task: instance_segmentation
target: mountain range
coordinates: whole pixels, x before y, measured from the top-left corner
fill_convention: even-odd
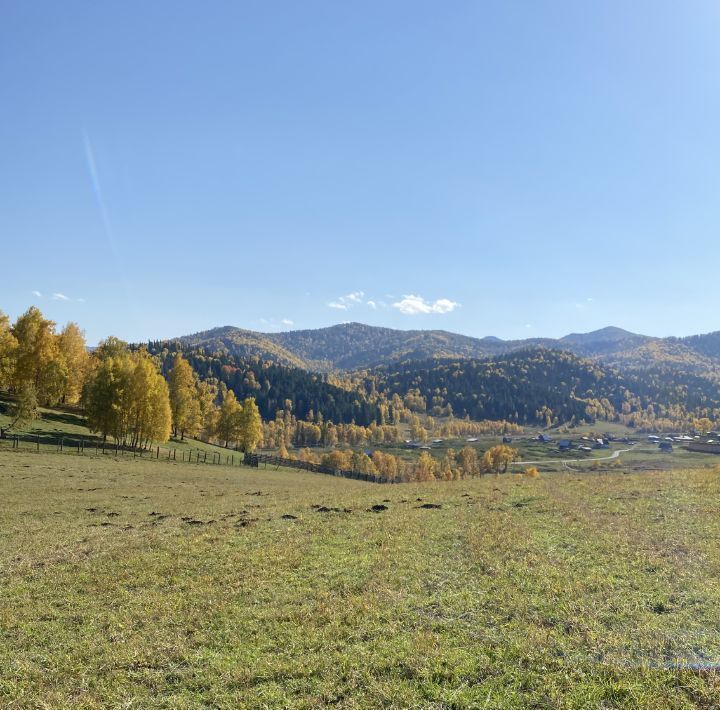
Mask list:
[[[492,336],[477,338],[440,330],[401,330],[371,326],[359,323],[347,323],[319,329],[264,333],[227,326],[177,338],[185,347],[195,347],[231,355],[241,359],[257,357],[284,365],[324,373],[360,370],[404,361],[434,358],[488,358],[537,347],[568,352],[593,360],[625,369],[666,366],[717,379],[720,375],[720,331],[681,338],[660,338],[633,333],[613,326],[587,333],[573,333],[558,339],[538,338],[503,340]]]

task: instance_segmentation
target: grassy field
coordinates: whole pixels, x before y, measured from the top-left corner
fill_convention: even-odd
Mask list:
[[[376,485],[310,474],[101,458],[0,452],[0,704],[3,708],[390,707],[561,707],[716,707],[720,693],[720,514],[720,472],[705,470],[634,474],[552,474],[536,479],[509,475],[455,483]]]

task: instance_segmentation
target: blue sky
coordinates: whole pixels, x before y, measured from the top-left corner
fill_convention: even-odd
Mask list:
[[[226,324],[261,330],[319,327],[350,320],[401,328],[439,328],[480,336],[556,336],[612,324],[657,336],[717,330],[720,202],[720,7],[716,2],[621,1],[373,2],[32,2],[5,4],[0,30],[0,308],[15,317],[34,302],[59,323],[77,320],[93,343],[111,333],[130,340],[168,337]]]

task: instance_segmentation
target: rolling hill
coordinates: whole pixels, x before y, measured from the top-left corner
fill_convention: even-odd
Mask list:
[[[641,368],[664,366],[716,378],[720,372],[720,332],[682,338],[658,338],[637,334],[613,326],[587,333],[573,333],[559,339],[539,338],[516,340],[503,340],[494,337],[476,338],[440,330],[399,330],[354,323],[349,323],[313,330],[300,330],[277,333],[263,333],[227,326],[177,338],[185,346],[200,347],[210,352],[221,352],[240,358],[257,357],[284,365],[322,372],[362,370],[396,362],[434,358],[477,358],[494,357],[537,346],[568,352],[622,368]]]

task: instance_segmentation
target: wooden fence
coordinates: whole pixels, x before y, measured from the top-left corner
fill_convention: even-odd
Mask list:
[[[50,437],[45,434],[26,434],[20,435],[3,432],[0,442],[0,451],[4,449],[64,454],[88,455],[142,458],[148,460],[162,460],[201,464],[231,466],[237,467],[242,465],[258,468],[260,463],[273,466],[289,468],[380,484],[395,483],[395,480],[372,474],[348,470],[336,469],[318,464],[266,454],[232,452],[214,452],[200,449],[180,450],[176,448],[156,446],[145,448],[125,446],[118,443],[105,442],[96,438],[74,437],[68,436]]]
[[[157,446],[142,448],[107,442],[94,438],[65,436],[57,437],[50,437],[45,434],[9,434],[5,431],[0,439],[0,451],[5,449],[49,453],[85,455],[109,455],[117,457],[129,457],[150,460],[161,460],[213,465],[236,466],[244,465],[243,454],[239,452],[216,452],[199,449],[189,450]]]

